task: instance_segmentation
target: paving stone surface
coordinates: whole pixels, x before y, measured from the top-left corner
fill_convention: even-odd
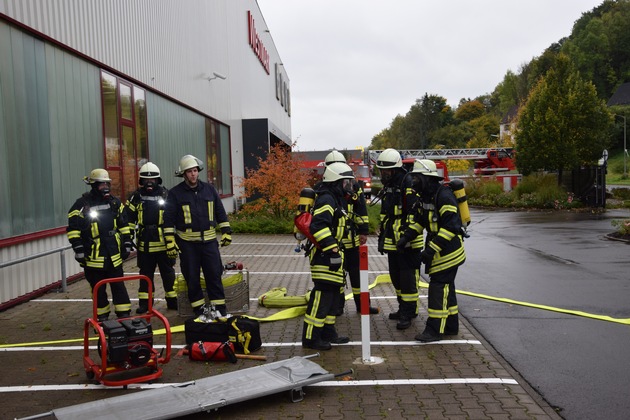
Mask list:
[[[462,318],[459,335],[435,343],[423,344],[415,341],[414,336],[423,329],[426,312],[426,289],[421,288],[420,315],[407,330],[399,331],[387,315],[397,309],[393,287],[388,283],[378,283],[370,291],[373,305],[380,307],[380,313],[369,317],[369,347],[362,346],[361,340],[368,335],[361,330],[362,317],[356,310],[353,299],[347,301],[345,314],[337,318],[337,329],[340,334],[350,336],[351,342],[309,358],[329,372],[341,376],[303,389],[303,400],[293,403],[289,392],[281,392],[222,407],[215,411],[188,415],[182,418],[255,419],[295,418],[300,419],[560,419],[553,409],[522,380]],[[87,377],[83,364],[84,327],[86,318],[92,317],[91,293],[87,281],[80,280],[69,285],[66,292],[53,292],[0,313],[0,390],[2,401],[0,419],[22,418],[48,413],[63,407],[134,393],[142,397],[141,383],[126,388],[102,386]],[[311,286],[307,259],[294,251],[296,242],[291,235],[235,235],[231,246],[221,249],[224,263],[235,260],[242,262],[249,273],[250,308],[247,315],[263,319],[282,310],[258,305],[257,297],[275,287],[286,287],[289,295],[305,294]],[[178,353],[185,343],[184,332],[172,333],[172,358],[163,368],[163,374],[152,385],[183,383],[300,356],[312,356],[317,352],[301,348],[302,316],[259,324],[264,346],[253,354],[266,356],[267,361],[239,359],[236,364],[224,362],[195,362]],[[369,260],[368,282],[373,284],[377,277],[387,271],[387,258],[376,253],[376,237],[368,240]],[[183,325],[184,319],[176,311],[166,309],[161,279],[156,275],[155,309],[167,317],[172,328]],[[137,305],[137,281],[124,282],[132,298],[133,310]],[[125,262],[125,273],[132,276],[138,272],[135,257]],[[154,341],[157,349],[165,344],[165,334],[155,334]],[[96,350],[92,350],[89,355],[100,363]],[[125,418],[124,413],[112,413],[112,418]],[[155,318],[154,329],[162,328]]]

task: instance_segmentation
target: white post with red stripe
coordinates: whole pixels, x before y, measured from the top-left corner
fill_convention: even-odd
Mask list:
[[[368,266],[368,249],[367,245],[362,245],[359,247],[360,259],[360,296],[361,318],[362,344],[362,359],[363,363],[374,363],[374,359],[371,355],[370,344],[370,302],[369,289]]]

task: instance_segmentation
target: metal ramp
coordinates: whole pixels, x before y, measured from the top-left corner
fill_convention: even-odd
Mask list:
[[[317,364],[306,359],[315,356],[298,357],[210,377],[195,381],[99,400],[58,409],[46,414],[51,415],[60,420],[73,419],[81,420],[114,419],[167,419],[196,413],[209,412],[228,405],[284,391],[290,391],[292,400],[296,402],[303,399],[302,387],[323,381],[333,379],[336,375],[330,373]]]

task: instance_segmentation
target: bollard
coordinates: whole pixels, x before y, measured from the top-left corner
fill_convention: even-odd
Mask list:
[[[362,359],[363,363],[373,363],[374,361],[371,356],[370,343],[370,316],[369,312],[370,306],[369,290],[368,267],[368,249],[367,245],[362,245],[359,247],[360,261],[360,290],[361,312]]]

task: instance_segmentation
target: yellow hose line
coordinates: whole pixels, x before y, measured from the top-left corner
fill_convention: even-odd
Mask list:
[[[507,298],[503,298],[459,290],[457,290],[457,294],[467,295],[473,297],[496,301],[506,303],[545,310],[555,312],[578,316],[604,321],[617,323],[626,325],[630,325],[630,318],[614,318],[609,316],[593,314],[585,312],[554,307],[515,300]],[[385,283],[390,282],[390,278],[388,274],[382,274],[377,277],[376,282],[379,283]],[[428,288],[428,283],[420,281],[418,286]]]
[[[615,318],[603,315],[599,315],[578,311],[537,304],[509,299],[459,290],[457,290],[457,294],[465,295],[490,300],[517,305],[583,317],[598,320],[617,323],[626,325],[630,325],[630,318]],[[304,315],[307,306],[298,306],[286,309],[264,318],[258,318],[245,315],[249,318],[263,322],[270,322],[289,319]],[[41,342],[37,342],[10,344],[1,344],[0,348],[5,348],[35,346],[42,346],[54,344],[63,344],[67,343],[84,342],[83,338],[71,339]],[[374,282],[369,285],[370,290],[378,284],[391,282],[389,274],[382,274],[377,276]],[[184,332],[184,325],[171,326],[171,333],[177,333]],[[166,333],[166,329],[162,328],[154,331],[154,335],[161,335]],[[428,288],[428,283],[419,280],[419,287]],[[351,299],[352,293],[345,295],[346,300]],[[92,337],[88,340],[97,340],[99,337]]]

